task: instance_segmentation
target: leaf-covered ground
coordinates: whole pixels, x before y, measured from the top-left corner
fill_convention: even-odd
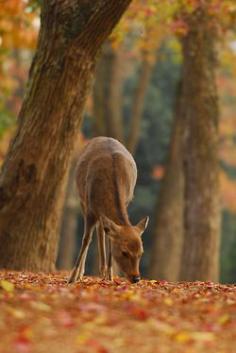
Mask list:
[[[124,280],[118,279],[113,283],[93,278],[86,277],[83,283],[67,286],[66,281],[66,273],[57,273],[48,275],[17,272],[0,272],[0,353],[54,353],[88,353],[92,352],[101,353],[130,353],[134,352],[147,353],[205,353],[236,353],[236,286],[200,282],[175,284],[162,281],[142,281],[137,284],[131,285]]]

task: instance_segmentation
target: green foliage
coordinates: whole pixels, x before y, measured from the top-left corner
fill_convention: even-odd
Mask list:
[[[42,6],[43,0],[29,0],[27,4],[27,10],[30,12],[34,12],[36,11]]]

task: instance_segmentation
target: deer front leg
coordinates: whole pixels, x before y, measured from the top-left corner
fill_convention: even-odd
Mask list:
[[[84,272],[86,258],[88,250],[92,237],[93,231],[95,224],[96,223],[92,217],[86,217],[85,220],[85,228],[83,237],[82,241],[82,245],[79,254],[78,258],[77,258],[75,266],[72,272],[68,281],[69,284],[78,280],[82,280],[82,279]]]
[[[101,278],[105,279],[107,275],[106,253],[105,235],[103,227],[103,226],[100,221],[96,226],[97,241],[98,245],[99,261],[99,273]]]

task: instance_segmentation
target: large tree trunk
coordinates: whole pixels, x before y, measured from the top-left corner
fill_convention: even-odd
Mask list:
[[[152,236],[153,241],[151,253],[151,258],[149,270],[149,277],[152,278],[164,279],[172,281],[177,281],[179,276],[183,239],[183,188],[184,184],[183,175],[183,161],[182,157],[183,153],[183,119],[181,111],[181,85],[179,85],[177,92],[177,96],[175,108],[175,116],[170,145],[169,154],[166,165],[164,179],[162,183],[161,189],[157,204],[156,213],[156,221]]]
[[[123,53],[121,48],[114,50],[111,44],[108,40],[103,47],[102,54],[98,63],[96,71],[96,78],[94,88],[94,112],[95,120],[94,125],[95,135],[100,135],[104,134],[117,139],[123,143],[124,137],[123,125],[122,104],[123,72]]]
[[[39,270],[48,271],[54,269],[57,249],[59,221],[61,212],[61,204],[57,201],[62,198],[63,189],[70,159],[81,122],[82,115],[86,99],[92,78],[96,55],[99,49],[132,0],[100,0],[88,1],[68,0],[54,1],[44,0],[42,5],[41,26],[36,54],[31,68],[27,91],[19,117],[19,125],[16,135],[11,144],[3,167],[0,183],[0,267],[18,270],[26,269],[35,271]]]
[[[181,273],[181,280],[218,280],[220,229],[219,194],[218,138],[218,103],[215,79],[215,70],[216,62],[215,43],[216,39],[213,26],[208,16],[202,8],[188,17],[189,31],[183,41],[183,99],[184,115],[186,126],[186,135],[184,158],[185,190],[185,232]]]

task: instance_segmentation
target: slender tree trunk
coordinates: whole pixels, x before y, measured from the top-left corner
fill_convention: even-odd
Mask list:
[[[218,103],[215,79],[216,56],[215,47],[216,37],[210,19],[203,9],[199,9],[187,19],[189,23],[189,32],[183,40],[183,103],[186,128],[186,138],[184,150],[185,200],[185,232],[182,263],[180,276],[182,280],[208,280],[217,281],[219,269],[220,218],[219,201],[219,177],[218,154]]]
[[[104,99],[106,99],[104,92],[104,80],[105,82],[104,76],[106,68],[104,64],[103,63],[104,59],[103,57],[104,53],[102,51],[102,54],[97,63],[95,73],[95,80],[93,90],[93,135],[96,136],[105,136],[106,134],[105,116],[104,107]]]
[[[144,56],[141,63],[141,67],[137,85],[134,94],[131,112],[131,121],[128,136],[126,140],[124,135],[123,106],[123,100],[122,91],[124,80],[123,74],[124,70],[124,59],[123,52],[121,48],[114,50],[108,40],[103,49],[103,53],[98,63],[96,70],[96,78],[94,88],[93,103],[94,101],[94,135],[106,135],[117,139],[124,143],[131,153],[135,152],[139,138],[141,126],[142,115],[145,101],[145,97],[150,79],[154,62],[149,60]]]
[[[114,27],[129,4],[132,0],[102,0],[86,1],[70,0],[52,1],[44,0],[42,5],[41,26],[36,54],[31,68],[27,91],[19,117],[19,124],[16,135],[11,144],[3,166],[0,182],[0,267],[18,270],[26,269],[35,271],[39,270],[48,271],[54,269],[57,249],[59,221],[61,213],[61,206],[58,200],[62,199],[62,194],[69,163],[77,135],[80,127],[82,115],[86,99],[91,83],[97,52]]]
[[[79,202],[75,182],[75,170],[77,159],[73,158],[72,164],[70,168],[69,176],[67,184],[65,200],[63,213],[62,218],[62,224],[60,232],[60,237],[58,258],[57,265],[58,269],[63,269],[70,270],[74,263],[74,257],[76,253],[77,244],[76,235],[77,225],[78,221],[79,207]]]
[[[183,119],[181,111],[181,85],[179,85],[177,92],[177,96],[175,108],[175,116],[168,158],[166,163],[164,179],[162,183],[161,189],[157,204],[156,213],[156,221],[152,235],[153,243],[151,253],[151,258],[149,272],[149,277],[152,278],[164,279],[172,281],[177,281],[179,276],[183,238],[183,194],[184,190],[183,169],[183,161],[182,157],[183,153]]]
[[[145,100],[146,93],[148,88],[154,63],[152,61],[148,60],[144,57],[141,64],[141,67],[139,76],[133,99],[131,113],[131,121],[129,129],[129,134],[127,140],[126,145],[129,151],[134,155],[139,139],[141,127],[141,123]]]
[[[122,142],[123,142],[124,138],[123,124],[122,107],[123,69],[122,71],[123,63],[123,55],[122,49],[116,50],[113,49],[110,41],[107,41],[103,48],[102,55],[98,63],[96,73],[96,79],[94,89],[94,105],[95,125],[95,134],[97,135],[103,133],[107,136],[115,138]]]
[[[77,158],[79,154],[80,150],[83,146],[83,143],[81,139],[81,133],[76,139],[74,151],[71,164],[69,168],[69,176],[67,182],[65,198],[63,210],[61,226],[60,231],[59,249],[57,259],[57,269],[63,269],[68,270],[72,268],[74,264],[74,259],[76,254],[77,246],[77,228],[79,216],[79,199],[75,179],[75,174],[77,162]]]

